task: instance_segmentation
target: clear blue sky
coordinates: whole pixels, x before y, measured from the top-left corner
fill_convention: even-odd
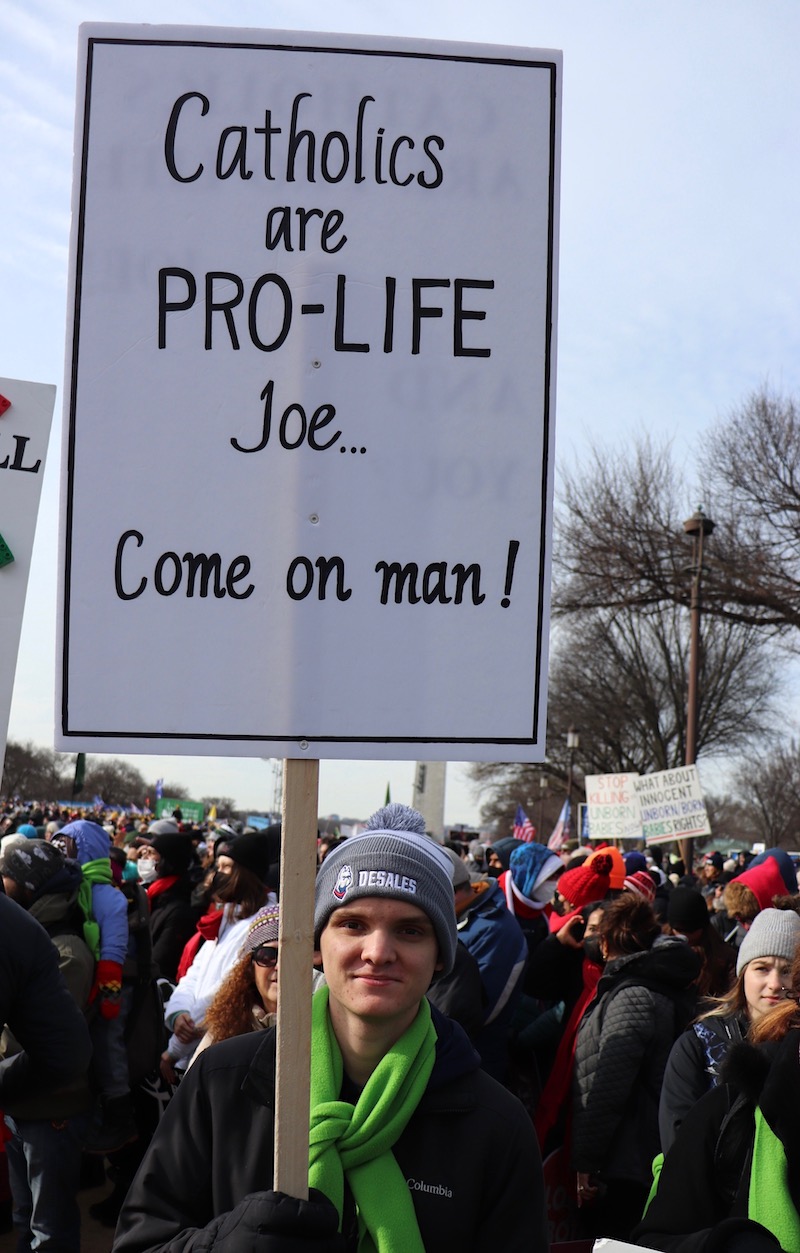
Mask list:
[[[689,463],[704,429],[764,379],[786,392],[800,390],[800,253],[796,241],[800,209],[800,162],[798,156],[800,8],[795,1],[691,0],[497,0],[490,5],[469,0],[344,1],[298,0],[267,5],[241,0],[113,0],[7,0],[0,10],[0,375],[62,384],[77,26],[85,20],[251,26],[470,40],[564,49],[564,66],[557,437],[560,463],[578,465],[589,441],[621,446],[642,432],[673,435],[677,458]],[[59,395],[28,597],[9,731],[10,737],[52,744],[60,404]],[[232,794],[245,808],[271,803],[272,769],[262,760],[139,759],[144,773],[183,780],[194,794]],[[322,764],[320,811],[365,815],[382,801],[389,779],[394,799],[409,800],[413,763],[341,763]],[[446,820],[474,822],[478,810],[459,767],[450,771]]]

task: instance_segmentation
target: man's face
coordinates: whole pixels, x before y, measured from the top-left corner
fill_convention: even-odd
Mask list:
[[[397,1027],[397,1039],[412,1023],[435,972],[442,969],[432,920],[419,907],[401,900],[368,897],[356,900],[335,910],[321,935],[319,950],[329,990],[331,1015],[334,1027],[345,1018],[368,1020]]]

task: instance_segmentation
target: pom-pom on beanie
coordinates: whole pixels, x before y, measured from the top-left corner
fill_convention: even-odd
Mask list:
[[[754,920],[739,949],[736,966],[737,977],[751,961],[763,957],[779,957],[789,962],[793,960],[800,938],[800,917],[792,910],[780,910],[769,908],[762,910]]]
[[[625,877],[627,872],[621,852],[615,846],[607,846],[596,850],[589,855],[586,864],[591,864],[594,859],[601,854],[611,857],[610,885],[611,889],[623,889]]]
[[[368,821],[366,831],[348,839],[329,853],[318,872],[315,890],[314,936],[317,947],[322,932],[336,909],[362,898],[377,897],[405,901],[423,910],[433,923],[444,973],[450,973],[455,959],[457,937],[452,864],[445,850],[425,833],[424,821],[419,813],[407,806],[394,803],[376,812]]]
[[[610,875],[613,861],[608,853],[599,853],[576,868],[563,872],[558,881],[558,890],[560,895],[578,910],[594,901],[601,900],[606,896],[610,888]]]

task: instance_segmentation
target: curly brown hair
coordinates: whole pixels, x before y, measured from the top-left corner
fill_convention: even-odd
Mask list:
[[[255,981],[251,957],[249,953],[239,959],[222,982],[206,1012],[203,1026],[215,1043],[250,1031],[253,1027],[252,1009],[254,1005],[263,1005]]]

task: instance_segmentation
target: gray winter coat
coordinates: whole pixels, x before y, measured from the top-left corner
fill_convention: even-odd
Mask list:
[[[599,984],[597,1001],[580,1025],[576,1047],[572,1163],[575,1169],[609,1179],[650,1182],[652,1158],[659,1152],[658,1106],[662,1079],[673,1042],[694,1013],[695,997],[691,985],[699,970],[699,958],[683,940],[658,939],[652,949],[610,961]]]

